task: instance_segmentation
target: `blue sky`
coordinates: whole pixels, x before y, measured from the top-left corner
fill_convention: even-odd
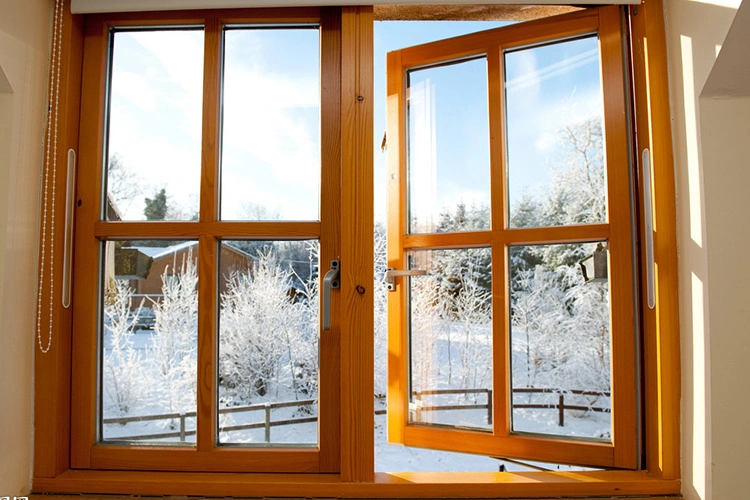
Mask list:
[[[502,26],[508,23],[486,22],[463,22],[459,21],[439,22],[426,22],[389,21],[374,23],[374,72],[375,76],[374,89],[374,125],[375,219],[384,222],[386,213],[385,195],[386,175],[386,154],[381,152],[380,146],[385,128],[385,60],[387,52],[414,45]],[[455,141],[445,142],[445,146],[437,155],[446,162],[445,168],[437,167],[442,181],[444,172],[451,178],[456,179],[464,174],[452,167],[458,162],[450,147]],[[478,184],[477,177],[488,180],[488,164],[486,169],[476,168],[468,189],[452,189],[453,193],[445,193],[444,199],[454,201],[463,199],[459,191],[471,190]],[[466,113],[477,108],[476,101],[473,107],[461,106],[452,106],[449,100],[446,106],[441,106],[442,115],[450,123],[450,111]],[[456,88],[456,79],[450,68],[443,70],[427,70],[436,76],[443,76],[444,84]],[[481,63],[474,62],[467,65],[474,69],[474,74],[481,73]],[[486,83],[473,83],[472,89],[486,89]],[[441,138],[450,134],[449,129],[440,129]],[[455,150],[466,153],[469,148],[460,148]],[[423,180],[424,186],[429,181]],[[483,161],[478,159],[475,164]]]
[[[282,219],[318,220],[320,166],[319,38],[317,29],[252,30],[227,30],[224,73],[222,164],[222,216],[227,219],[239,219],[248,204],[263,205],[272,216]],[[163,187],[171,198],[188,215],[197,211],[200,179],[203,59],[203,31],[170,30],[158,32],[121,32],[116,34],[113,66],[109,153],[115,154],[144,181],[146,197]],[[133,202],[126,213],[127,220],[142,219],[143,197]]]
[[[268,213],[286,220],[317,220],[320,156],[318,59],[318,31],[313,29],[259,30],[228,30],[225,69],[222,215],[227,219],[241,218],[249,203],[264,207]],[[200,173],[203,51],[202,30],[175,30],[157,32],[121,32],[116,35],[113,70],[109,154],[115,154],[143,180],[146,196],[163,187],[186,214],[197,211]],[[564,126],[602,113],[596,38],[592,38],[509,53],[506,60],[508,88],[508,139],[510,202],[525,192],[541,198],[549,185],[549,170],[559,154],[558,130]],[[460,201],[480,204],[488,202],[488,164],[485,65],[483,60],[413,72],[414,96],[419,84],[426,93],[424,125],[436,124],[434,130],[415,142],[419,149],[434,149],[432,156],[415,165],[423,191],[416,200],[435,213]],[[495,27],[504,23],[450,21],[446,22],[375,22],[374,138],[375,150],[375,211],[377,220],[385,220],[385,155],[379,149],[385,126],[385,54],[391,50]],[[130,205],[125,218],[141,220],[143,203],[140,198]]]
[[[602,99],[599,72],[598,43],[595,37],[511,52],[506,55],[509,192],[510,205],[525,193],[541,200],[549,186],[551,168],[560,161],[559,130],[563,127],[601,114]],[[468,205],[487,203],[489,198],[487,185],[489,177],[486,83],[479,80],[486,78],[486,63],[481,59],[466,63],[412,72],[412,102],[415,114],[426,112],[421,118],[422,125],[433,122],[434,145],[424,131],[411,143],[420,151],[418,163],[411,165],[418,178],[415,183],[421,190],[414,199],[422,209],[417,215],[432,211],[434,217],[443,209],[462,201]],[[385,126],[385,90],[384,69],[386,52],[413,45],[501,26],[508,23],[472,22],[375,22],[375,151],[376,219],[385,220],[385,156],[379,148]],[[431,106],[413,98],[416,90],[423,92],[430,87]]]

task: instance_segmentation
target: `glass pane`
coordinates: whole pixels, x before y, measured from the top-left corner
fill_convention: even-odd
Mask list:
[[[478,59],[408,72],[408,104],[407,109],[408,131],[408,202],[410,233],[450,232],[486,230],[490,228],[489,194],[489,142],[487,72],[486,58]]]
[[[611,353],[609,292],[607,278],[586,282],[579,262],[595,253],[598,243],[521,246],[510,246],[511,342],[512,388],[513,396],[512,431],[589,438],[611,442]],[[607,256],[607,251],[599,251],[598,257]]]
[[[105,441],[122,441],[137,444],[156,442],[163,444],[195,443],[197,362],[198,276],[197,271],[198,241],[179,242],[160,240],[126,242],[109,240],[103,243],[104,261],[101,340],[101,438]]]
[[[510,227],[536,227],[607,222],[606,180],[603,135],[603,103],[601,87],[598,38],[581,39],[505,53],[507,141]]]
[[[319,358],[318,347],[319,332],[318,279],[319,247],[317,240],[309,241],[224,241],[221,246],[219,380],[219,442],[225,444],[242,444],[247,446],[300,445],[314,446],[318,443],[317,416]]]
[[[105,211],[106,220],[198,220],[201,155],[203,65],[203,30],[159,30],[155,31],[118,31],[112,35],[112,51],[106,174],[108,201]]]
[[[492,429],[492,375],[491,252],[489,248],[452,250],[424,250],[409,252],[410,269],[424,269],[429,274],[410,279],[410,376],[411,384],[409,422],[486,429]]]
[[[225,29],[221,188],[221,217],[225,220],[315,220],[319,218],[320,190],[320,96],[319,33],[317,29],[294,28],[260,29]]]

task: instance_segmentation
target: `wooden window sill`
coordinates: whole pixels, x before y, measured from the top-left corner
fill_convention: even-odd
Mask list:
[[[444,498],[490,497],[497,498],[583,496],[598,496],[679,495],[681,481],[660,479],[645,471],[539,472],[511,473],[376,473],[374,482],[353,483],[342,482],[339,475],[207,473],[106,471],[84,470],[69,470],[54,478],[34,478],[33,492],[41,493],[147,495],[229,496],[249,497],[338,497],[361,498],[435,497]]]

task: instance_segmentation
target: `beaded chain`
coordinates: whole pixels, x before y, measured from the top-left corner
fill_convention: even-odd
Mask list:
[[[56,0],[55,4],[52,39],[51,67],[50,71],[51,79],[49,94],[49,105],[47,117],[46,153],[44,169],[43,212],[42,218],[41,249],[38,290],[37,295],[37,341],[41,352],[46,354],[51,349],[53,334],[54,274],[55,215],[57,156],[59,93],[61,74],[62,27],[63,19],[64,0]],[[42,340],[42,301],[45,270],[47,242],[49,237],[49,327],[47,343],[45,347]],[[50,230],[48,235],[47,229],[48,207],[50,214]],[[52,178],[51,185],[51,204],[49,199],[50,195],[50,177]],[[50,175],[50,163],[52,166]]]

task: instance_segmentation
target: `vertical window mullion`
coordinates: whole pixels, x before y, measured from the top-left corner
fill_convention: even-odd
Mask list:
[[[497,436],[508,436],[510,427],[509,414],[510,403],[509,378],[510,369],[509,344],[507,294],[507,281],[506,248],[501,239],[493,238],[492,251],[492,332],[493,359],[492,364],[493,392],[493,401],[487,403],[493,404],[493,433]],[[488,73],[488,104],[490,140],[491,226],[493,232],[502,232],[507,224],[507,209],[505,153],[505,110],[503,97],[504,77],[502,50],[500,46],[493,46],[487,51]]]
[[[216,437],[217,378],[216,374],[217,346],[217,272],[218,265],[217,239],[210,235],[204,235],[199,238],[199,251],[198,272],[200,277],[198,295],[198,368],[197,397],[197,445],[199,451],[208,451],[215,447]],[[221,85],[222,28],[218,19],[212,18],[205,21],[205,36],[203,90],[202,151],[200,201],[200,222],[205,223],[212,223],[218,220],[219,161],[219,125],[220,121]]]

